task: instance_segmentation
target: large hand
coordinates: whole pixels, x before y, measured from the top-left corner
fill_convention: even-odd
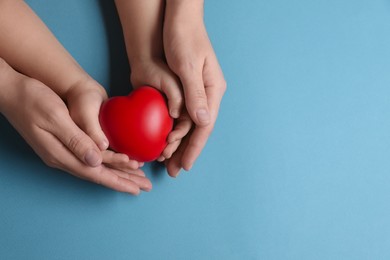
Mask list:
[[[195,122],[196,126],[191,135],[185,138],[178,150],[166,164],[170,175],[176,176],[182,167],[187,170],[190,169],[204,147],[208,138],[212,131],[218,114],[220,103],[226,89],[226,84],[224,77],[209,39],[203,21],[202,6],[197,6],[195,9],[185,5],[192,1],[167,1],[163,35],[165,55],[169,66],[180,79],[183,86],[186,107],[191,118]]]
[[[176,119],[174,128],[168,138],[168,144],[158,159],[160,161],[171,158],[172,155],[177,149],[180,144],[183,137],[188,134],[192,126],[192,122],[185,110],[182,111],[183,100],[181,86],[179,81],[175,74],[171,71],[166,63],[161,59],[157,59],[151,60],[145,60],[133,62],[131,69],[131,82],[135,88],[145,85],[150,85],[160,90],[167,96],[170,115]]]
[[[133,194],[138,194],[141,190],[151,190],[151,184],[149,180],[144,177],[142,171],[137,170],[132,174],[128,174],[122,171],[111,169],[102,164],[101,152],[92,139],[87,136],[72,120],[65,104],[55,93],[42,83],[17,73],[2,60],[0,58],[0,110],[46,164],[52,167],[58,168],[68,172],[78,177],[100,184],[118,191],[127,192]]]

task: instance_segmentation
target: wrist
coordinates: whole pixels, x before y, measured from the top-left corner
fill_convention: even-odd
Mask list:
[[[165,60],[164,55],[162,50],[161,52],[152,54],[150,53],[141,54],[143,53],[137,53],[134,55],[130,55],[129,53],[128,57],[130,66],[131,69],[135,69],[133,68],[146,64],[155,63],[159,61]]]
[[[9,101],[13,99],[15,95],[15,90],[20,86],[17,86],[21,83],[19,83],[21,77],[19,77],[18,73],[11,68],[4,60],[0,58],[0,113],[4,114],[6,110],[6,108],[10,106],[10,105]]]
[[[177,22],[182,21],[203,22],[204,6],[204,0],[166,0],[166,11],[165,18],[168,23],[173,20]]]
[[[108,98],[107,97],[107,93],[105,89],[97,82],[92,78],[90,76],[86,76],[86,77],[80,79],[69,86],[69,87],[62,98],[67,102],[68,102],[75,97],[79,96],[83,93],[88,92],[93,93],[91,92],[95,92],[104,99]]]
[[[129,57],[129,61],[131,70],[138,67],[142,67],[148,64],[154,64],[164,60],[164,55],[137,55]]]

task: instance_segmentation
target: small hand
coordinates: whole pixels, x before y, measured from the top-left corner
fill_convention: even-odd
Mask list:
[[[167,96],[170,115],[174,118],[176,118],[174,128],[168,137],[168,144],[158,159],[161,162],[167,159],[169,159],[179,146],[183,137],[188,134],[192,126],[192,121],[185,109],[183,111],[183,100],[181,86],[178,79],[163,60],[160,59],[139,61],[132,64],[131,81],[135,88],[145,85],[150,85],[160,90]]]
[[[0,59],[0,112],[4,114],[9,121],[48,166],[60,169],[70,173],[80,178],[85,179],[100,184],[118,191],[134,194],[138,194],[142,189],[147,191],[151,189],[151,183],[139,170],[135,170],[132,174],[109,168],[102,164],[102,156],[100,151],[95,142],[74,123],[64,102],[49,88],[40,82],[22,75],[15,71]]]
[[[107,98],[107,94],[103,87],[98,84],[95,80],[87,77],[86,80],[79,82],[68,90],[65,97],[71,118],[96,144],[103,153],[103,163],[112,168],[124,171],[133,171],[138,169],[142,164],[134,160],[130,160],[127,155],[113,152],[114,151],[108,151],[109,142],[101,128],[99,121],[99,113],[101,105]]]
[[[178,119],[175,120],[175,125],[173,130],[169,135],[167,139],[168,144],[157,161],[162,162],[167,159],[170,159],[172,156],[176,151],[181,143],[183,139],[190,131],[193,125],[193,123],[186,110],[184,108]]]
[[[115,169],[125,172],[131,173],[138,172],[142,172],[142,170],[138,168],[145,166],[144,165],[144,163],[129,159],[129,157],[125,154],[116,153],[116,152],[109,150],[104,150],[106,151],[102,151],[103,161],[104,164],[109,167]]]

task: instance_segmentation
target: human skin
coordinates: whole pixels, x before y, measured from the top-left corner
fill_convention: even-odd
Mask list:
[[[121,177],[125,174],[137,172],[143,174],[141,170],[137,170],[142,164],[131,160],[125,155],[107,151],[108,141],[101,129],[98,120],[98,115],[101,104],[107,97],[105,90],[83,70],[30,8],[22,0],[0,0],[0,57],[6,61],[5,63],[25,76],[28,80],[16,80],[17,85],[25,86],[16,89],[21,91],[11,95],[3,95],[3,103],[15,109],[11,110],[2,105],[8,119],[41,157],[49,165],[66,171],[83,178],[86,172],[95,172],[91,168],[106,169],[98,171],[99,177],[91,179],[108,187],[123,191],[128,184],[130,189],[136,193],[135,189],[126,181],[122,182]],[[38,112],[45,114],[50,119],[54,118],[58,120],[58,115],[64,116],[64,120],[60,123],[54,120],[49,129],[52,136],[45,134],[26,134],[34,122],[28,124],[21,122],[21,118],[39,118]],[[61,159],[59,150],[56,154],[50,154],[50,141],[54,136],[62,143],[62,153],[74,158],[70,160]],[[18,98],[29,99],[29,94],[32,100],[40,100],[42,104],[33,103],[29,110],[16,109],[15,103],[20,105]],[[33,91],[28,91],[27,86],[33,85],[38,90],[43,91],[47,99],[38,98]],[[9,91],[14,85],[9,85],[6,90],[4,85],[2,91]],[[113,171],[106,170],[107,168],[102,162],[111,167]],[[49,89],[44,92],[44,86]],[[45,107],[47,111],[40,109]],[[74,163],[76,159],[80,163]],[[115,172],[115,176],[109,174]]]
[[[75,154],[79,153],[78,149],[82,148],[74,137],[84,140],[89,138],[73,121],[63,100],[48,87],[39,81],[28,77],[16,71],[7,64],[4,60],[0,58],[0,111],[48,166],[63,170],[83,179],[97,183],[118,191],[125,192],[136,195],[142,190],[149,191],[152,187],[150,181],[146,178],[144,173],[139,169],[125,172],[120,170],[110,168],[104,164],[100,164],[94,167],[88,166],[77,158]],[[106,156],[113,156],[109,154]]]
[[[226,90],[226,82],[208,36],[203,19],[203,12],[204,0],[166,0],[163,35],[163,42],[165,57],[170,69],[178,76],[183,87],[186,108],[191,118],[196,125],[194,129],[184,138],[177,150],[166,163],[167,168],[171,175],[176,176],[181,169],[190,170],[196,160],[204,147],[214,127],[222,98]]]
[[[160,90],[167,96],[170,115],[175,118],[176,123],[174,129],[170,134],[168,138],[168,144],[160,156],[159,161],[170,158],[180,144],[183,137],[188,133],[192,126],[192,122],[185,110],[182,113],[183,103],[183,95],[180,81],[177,77],[169,68],[165,60],[164,54],[162,33],[163,27],[163,17],[165,5],[165,1],[161,0],[135,1],[121,0],[115,0],[123,30],[129,62],[131,69],[131,84],[136,88],[145,85],[150,85]],[[169,172],[170,176],[175,176]]]
[[[168,138],[169,144],[158,160],[165,162],[169,176],[176,177],[182,168],[189,170],[192,166],[204,147],[216,121],[221,100],[226,88],[226,83],[206,31],[203,20],[203,1],[197,0],[166,0],[136,1],[116,0],[118,11],[124,31],[127,51],[132,72],[131,78],[133,85],[137,86],[147,83],[158,87],[167,95],[171,114],[175,118],[180,117],[176,120],[177,124],[175,129]],[[196,125],[190,133],[193,124],[192,120]],[[182,91],[182,95],[178,94],[178,89]],[[181,108],[184,101],[186,106]]]

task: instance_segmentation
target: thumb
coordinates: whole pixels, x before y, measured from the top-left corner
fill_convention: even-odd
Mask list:
[[[76,157],[87,165],[94,167],[99,166],[102,162],[102,157],[101,152],[93,140],[86,134],[74,123],[70,117],[60,120],[56,125],[52,127],[51,131]]]
[[[99,114],[101,105],[103,101],[102,97],[98,95],[94,95],[91,93],[83,102],[82,106],[72,106],[69,108],[71,117],[76,124],[92,139],[99,148],[102,151],[107,149],[109,145],[109,142],[102,129],[99,122]]]
[[[210,122],[210,114],[207,101],[207,98],[203,81],[202,72],[196,74],[194,73],[183,73],[180,76],[181,81],[183,86],[185,99],[187,110],[191,118],[197,126],[207,126]]]
[[[90,137],[99,148],[102,151],[107,149],[109,145],[109,142],[102,129],[99,122],[99,110],[95,111],[86,109],[80,116],[74,117],[74,119],[75,123]]]
[[[182,95],[181,87],[179,81],[179,79],[175,77],[166,77],[164,81],[163,79],[161,83],[160,90],[167,96],[168,102],[169,112],[171,116],[172,117],[176,119],[179,117],[181,112],[184,100],[183,96]]]

